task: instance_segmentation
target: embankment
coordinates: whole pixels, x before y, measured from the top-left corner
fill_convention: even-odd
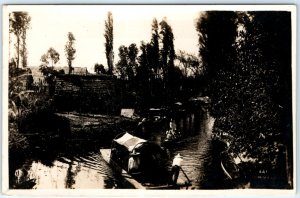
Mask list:
[[[69,125],[70,131],[69,138],[77,144],[83,144],[87,143],[86,147],[87,146],[91,146],[91,144],[95,144],[95,147],[100,147],[96,144],[101,144],[101,146],[110,146],[111,142],[114,137],[120,133],[127,131],[134,133],[138,123],[138,119],[133,119],[120,116],[116,116],[96,114],[89,114],[67,113],[56,113],[55,115],[59,116],[62,120],[67,120]]]
[[[118,116],[100,115],[68,113],[59,113],[41,112],[37,114],[31,114],[22,119],[18,124],[19,132],[21,136],[26,138],[27,146],[25,147],[15,147],[9,151],[10,174],[10,178],[13,178],[14,172],[16,169],[21,168],[25,161],[38,161],[47,166],[52,167],[55,160],[61,156],[69,157],[82,156],[86,153],[99,151],[99,148],[108,147],[111,145],[111,140],[118,134],[124,131],[134,131],[137,125],[138,120]],[[10,180],[10,187],[12,184]]]

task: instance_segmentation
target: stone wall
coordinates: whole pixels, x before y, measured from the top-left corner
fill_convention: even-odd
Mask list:
[[[111,76],[105,75],[88,75],[84,76],[80,75],[61,75],[56,77],[56,81],[54,99],[55,105],[58,111],[73,111],[83,113],[96,113],[115,114],[119,114],[120,109],[122,100],[122,90],[120,86],[120,82],[115,78]]]

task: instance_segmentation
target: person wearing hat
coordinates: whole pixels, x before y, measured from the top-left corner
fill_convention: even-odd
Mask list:
[[[179,172],[181,168],[181,164],[183,160],[183,159],[179,152],[174,158],[173,160],[172,167],[170,175],[170,179],[169,183],[175,185],[177,184],[177,180],[179,175]]]
[[[139,169],[140,164],[140,160],[139,153],[138,153],[134,151],[130,154],[130,156],[128,160],[128,173],[133,173],[138,171]]]

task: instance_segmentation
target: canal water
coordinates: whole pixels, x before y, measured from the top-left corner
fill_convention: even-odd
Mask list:
[[[129,188],[122,186],[121,180],[111,169],[101,156],[99,150],[102,146],[95,146],[87,151],[81,152],[75,152],[85,149],[81,148],[74,148],[74,152],[68,151],[59,151],[51,154],[52,161],[49,163],[41,158],[47,158],[51,151],[43,153],[38,157],[32,157],[32,159],[27,159],[15,169],[10,171],[11,188],[54,189],[100,189]],[[214,122],[214,118],[210,116],[209,111],[205,111],[195,114],[189,114],[182,117],[178,118],[178,128],[189,135],[174,144],[175,145],[168,148],[168,152],[170,156],[170,164],[175,154],[180,153],[183,157],[183,163],[182,168],[193,184],[192,189],[217,189],[224,188],[224,178],[220,168],[219,163],[215,158],[211,144],[211,133]],[[159,144],[162,137],[160,133],[155,135]],[[178,177],[183,180],[187,180],[182,171]],[[56,149],[54,144],[53,149]]]

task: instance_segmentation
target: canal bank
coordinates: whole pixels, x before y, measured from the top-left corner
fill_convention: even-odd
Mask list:
[[[11,150],[9,154],[9,180],[10,188],[31,188],[33,184],[28,185],[26,181],[30,181],[34,180],[41,181],[48,181],[47,177],[49,177],[54,168],[58,170],[53,172],[66,172],[66,169],[75,176],[74,170],[78,170],[77,166],[80,166],[86,162],[80,159],[93,159],[88,160],[88,164],[92,164],[98,166],[100,160],[93,160],[98,154],[99,148],[109,147],[112,139],[122,130],[127,130],[131,131],[137,124],[136,120],[131,119],[118,116],[92,115],[82,115],[70,113],[48,113],[29,117],[28,120],[24,120],[20,125],[22,130],[20,132],[26,139],[28,143],[28,147]],[[115,187],[114,180],[108,182],[108,188]],[[93,175],[93,170],[88,167],[86,171]],[[94,188],[95,186],[92,181],[91,186],[87,185],[86,187]],[[67,188],[69,184],[65,187],[61,185],[55,184],[60,188]],[[36,177],[30,172],[39,172]],[[42,177],[40,171],[45,171],[45,175]],[[69,176],[61,176],[67,180]],[[43,182],[43,187],[48,182]],[[38,188],[40,185],[33,185]],[[110,175],[109,178],[115,178]],[[58,179],[57,183],[62,179]],[[99,188],[107,188],[103,186]],[[50,181],[49,185],[52,185]]]
[[[99,152],[99,148],[110,148],[110,144],[113,137],[123,129],[127,131],[134,131],[138,125],[137,120],[116,116],[91,115],[83,115],[68,113],[60,113],[55,115],[68,123],[66,136],[57,136],[57,137],[30,135],[37,138],[31,138],[31,153],[25,155],[22,161],[20,157],[12,156],[10,163],[15,163],[14,160],[18,158],[18,162],[10,172],[11,188],[18,188],[18,180],[22,181],[33,181],[33,183],[26,188],[44,189],[51,188],[63,189],[74,188],[78,189],[85,188],[107,189],[118,188],[132,188],[124,183],[122,179],[118,177],[104,161]],[[181,153],[184,159],[182,167],[185,172],[192,181],[192,189],[213,189],[226,188],[224,175],[221,171],[211,144],[211,133],[214,120],[210,115],[208,111],[201,111],[196,114],[192,113],[179,117],[179,123],[178,128],[188,135],[177,142],[172,146],[167,148],[169,156],[169,167],[171,164],[171,160],[177,153]],[[152,134],[150,139],[155,140],[161,140],[164,134],[163,130],[152,131],[156,128],[152,126],[147,132]],[[185,176],[181,173],[178,178],[185,180]],[[41,139],[45,140],[41,143],[37,142]],[[20,175],[16,175],[19,170]]]

